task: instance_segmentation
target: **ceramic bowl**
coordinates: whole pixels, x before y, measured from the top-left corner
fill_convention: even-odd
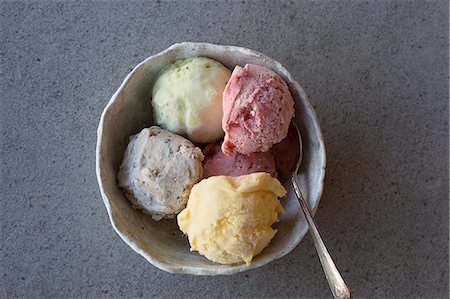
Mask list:
[[[200,275],[212,275],[233,274],[262,266],[291,252],[299,243],[307,231],[308,227],[301,210],[300,206],[288,181],[283,182],[289,194],[281,200],[286,213],[280,216],[280,221],[273,226],[279,231],[269,245],[262,253],[255,257],[250,266],[244,264],[224,265],[211,262],[196,252],[191,252],[187,237],[179,230],[175,220],[154,221],[151,217],[133,208],[129,201],[125,198],[118,186],[117,173],[130,136],[139,132],[143,128],[154,124],[150,102],[153,82],[160,71],[174,61],[181,58],[196,56],[206,56],[219,61],[232,70],[235,65],[256,64],[270,68],[279,74],[287,83],[295,101],[295,120],[301,130],[304,151],[303,160],[298,177],[301,188],[314,214],[318,206],[323,189],[325,170],[325,152],[323,139],[315,113],[309,102],[303,89],[280,63],[260,53],[240,47],[188,42],[173,45],[160,53],[146,59],[133,69],[110,100],[102,114],[98,129],[96,156],[96,172],[101,194],[113,228],[126,244],[152,264],[162,270],[173,273],[182,273]]]

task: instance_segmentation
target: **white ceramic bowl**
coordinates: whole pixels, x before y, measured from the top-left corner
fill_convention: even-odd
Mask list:
[[[294,249],[306,233],[308,229],[299,204],[288,182],[283,182],[289,193],[281,202],[286,211],[275,226],[279,230],[269,245],[260,255],[256,256],[250,266],[244,264],[226,265],[212,263],[196,252],[190,252],[187,237],[182,234],[174,220],[153,221],[149,216],[133,208],[119,189],[116,176],[130,135],[138,133],[141,129],[154,124],[150,103],[152,85],[159,71],[177,59],[194,56],[206,56],[219,61],[232,70],[235,65],[256,64],[270,68],[282,76],[287,83],[295,101],[295,120],[301,130],[304,154],[298,179],[304,195],[315,213],[322,193],[325,170],[325,152],[323,139],[315,113],[307,99],[305,92],[280,63],[260,53],[240,47],[188,42],[176,44],[158,54],[148,58],[135,67],[112,97],[103,112],[99,123],[96,156],[96,172],[102,197],[114,229],[123,240],[134,250],[155,266],[163,270],[174,273],[185,273],[199,275],[211,275],[232,274],[259,267],[285,255]]]

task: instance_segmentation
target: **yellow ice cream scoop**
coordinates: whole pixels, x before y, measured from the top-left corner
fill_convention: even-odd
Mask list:
[[[279,181],[266,173],[260,172],[237,177],[221,176],[215,176],[205,179],[194,185],[190,194],[187,206],[177,217],[179,227],[188,236],[192,251],[196,250],[211,261],[223,264],[231,264],[243,262],[248,263],[266,247],[278,231],[270,226],[278,220],[278,214],[285,213],[278,198],[286,195],[286,191]]]
[[[159,75],[152,89],[152,105],[156,123],[165,129],[183,136],[196,143],[209,143],[220,139],[223,135],[221,124],[223,112],[222,107],[222,95],[226,84],[231,75],[230,70],[215,60],[205,57],[193,57],[175,61]]]

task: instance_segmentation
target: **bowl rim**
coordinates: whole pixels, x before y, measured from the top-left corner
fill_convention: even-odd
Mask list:
[[[316,213],[324,190],[324,185],[326,165],[326,153],[323,136],[317,116],[305,92],[299,83],[292,77],[291,73],[276,60],[269,57],[257,51],[242,47],[199,42],[180,42],[172,45],[159,53],[149,56],[134,67],[132,71],[127,74],[120,86],[112,96],[102,112],[97,130],[96,153],[96,175],[102,199],[107,211],[112,226],[115,231],[127,245],[153,265],[161,270],[171,273],[180,274],[206,275],[210,276],[235,274],[260,267],[284,256],[291,252],[301,241],[309,229],[307,225],[291,249],[280,251],[270,260],[257,263],[253,263],[249,266],[244,264],[237,266],[218,270],[195,268],[187,266],[178,267],[166,264],[151,256],[141,248],[117,227],[113,217],[111,203],[103,185],[101,165],[101,155],[104,123],[106,115],[129,80],[138,70],[142,66],[152,59],[165,55],[175,49],[185,47],[193,47],[203,46],[212,47],[223,50],[232,50],[268,59],[280,69],[283,70],[284,74],[294,86],[304,100],[304,107],[308,109],[308,113],[317,127],[317,132],[320,154],[323,158],[323,162],[320,166],[318,192],[314,195],[317,199],[311,213],[313,217]]]

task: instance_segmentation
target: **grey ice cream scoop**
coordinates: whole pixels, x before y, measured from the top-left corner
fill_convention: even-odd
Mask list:
[[[192,186],[202,178],[203,172],[202,165],[203,155],[200,149],[194,146],[192,142],[180,136],[155,126],[143,129],[139,134],[131,136],[118,174],[119,186],[123,189],[126,196],[135,207],[150,215],[156,220],[164,218],[171,218],[185,207]]]

